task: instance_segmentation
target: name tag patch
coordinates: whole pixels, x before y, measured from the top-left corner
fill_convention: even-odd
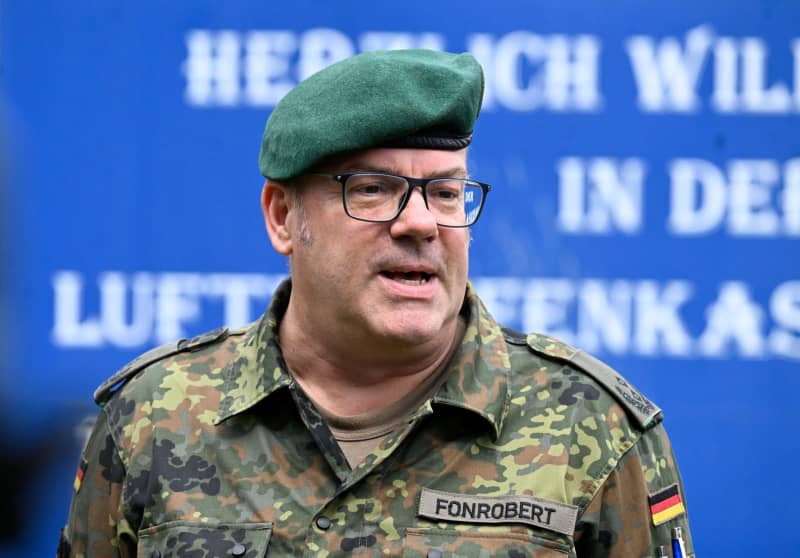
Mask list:
[[[439,491],[423,488],[418,509],[419,516],[437,520],[476,523],[496,524],[501,523],[522,523],[571,536],[574,532],[578,510],[576,506],[529,496],[501,496],[497,497],[466,495]]]

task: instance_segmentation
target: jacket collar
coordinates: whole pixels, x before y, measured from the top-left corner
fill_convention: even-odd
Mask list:
[[[451,359],[448,378],[433,398],[433,402],[462,408],[473,412],[485,419],[492,428],[496,439],[500,434],[509,403],[509,389],[511,368],[509,355],[502,328],[492,317],[476,293],[472,285],[468,283],[462,314],[467,316],[467,327],[461,344]]]
[[[462,313],[467,319],[467,326],[462,343],[450,360],[448,377],[433,398],[433,403],[461,408],[475,413],[487,421],[492,428],[495,438],[499,435],[508,405],[509,394],[510,362],[508,351],[500,325],[496,323],[475,292],[472,285],[468,283]],[[222,371],[223,385],[219,387],[223,394],[218,415],[214,423],[218,424],[232,416],[246,411],[278,390],[292,384],[293,380],[284,362],[278,341],[278,325],[287,308],[291,291],[291,281],[286,279],[276,290],[268,310],[243,338],[233,359]]]
[[[292,384],[293,380],[284,361],[278,341],[278,325],[288,306],[291,289],[291,280],[285,280],[276,289],[267,312],[263,315],[243,338],[238,348],[237,354],[222,371],[223,383],[219,388],[222,393],[219,412],[213,424],[218,424],[232,416],[246,411],[276,391]]]

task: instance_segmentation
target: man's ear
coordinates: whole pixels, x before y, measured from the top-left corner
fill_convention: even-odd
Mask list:
[[[263,186],[261,196],[261,204],[266,230],[270,238],[271,243],[275,250],[282,255],[287,256],[292,253],[292,236],[288,221],[288,217],[292,204],[292,194],[287,190],[290,186],[268,179]]]

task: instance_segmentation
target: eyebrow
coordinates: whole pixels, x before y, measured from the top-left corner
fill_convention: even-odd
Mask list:
[[[346,166],[346,172],[363,172],[389,174],[403,176],[398,169],[390,167],[383,167],[357,162]],[[437,171],[420,178],[468,178],[468,173],[462,166],[456,166],[441,171]]]

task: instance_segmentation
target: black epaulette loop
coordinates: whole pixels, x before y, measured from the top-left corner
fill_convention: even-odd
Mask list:
[[[121,386],[143,369],[152,364],[170,356],[183,352],[195,350],[206,345],[226,338],[229,333],[228,329],[223,327],[200,335],[191,339],[184,339],[155,348],[139,356],[130,362],[101,384],[95,391],[93,395],[95,402],[99,405],[103,406]]]
[[[502,331],[504,335],[505,340],[509,343],[522,346],[527,345],[527,334],[511,328],[506,327],[502,327]]]

